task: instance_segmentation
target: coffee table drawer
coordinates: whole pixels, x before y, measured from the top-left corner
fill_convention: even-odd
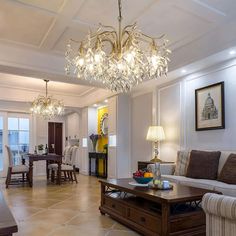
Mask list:
[[[149,229],[154,232],[160,233],[161,231],[160,224],[161,226],[161,220],[157,217],[152,216],[143,212],[137,210],[133,208],[128,208],[127,211],[127,218],[132,221],[138,224],[148,228]]]
[[[118,200],[114,200],[111,198],[105,197],[104,206],[109,208],[113,210],[115,212],[123,216],[125,216],[126,210],[125,206],[122,204],[118,202],[116,201]]]

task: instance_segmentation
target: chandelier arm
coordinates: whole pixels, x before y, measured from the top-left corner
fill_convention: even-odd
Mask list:
[[[104,28],[109,28],[113,30],[111,31],[116,31],[115,27],[107,25],[102,25],[104,24],[99,23],[100,27],[99,29]]]
[[[123,35],[127,30],[127,29],[131,28],[134,29],[136,27],[137,23],[136,22],[133,24],[128,25],[125,27],[124,28],[122,32]]]
[[[109,42],[111,44],[112,48],[112,50],[114,50],[116,46],[115,47],[116,44],[114,42],[113,43],[111,39],[105,38],[100,40],[103,42]]]

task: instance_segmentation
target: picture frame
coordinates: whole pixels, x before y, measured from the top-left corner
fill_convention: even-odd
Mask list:
[[[224,87],[224,82],[218,82],[220,83],[213,84],[205,87],[199,88],[195,90],[195,127],[196,131],[213,130],[220,129],[224,129],[225,127],[225,120]]]

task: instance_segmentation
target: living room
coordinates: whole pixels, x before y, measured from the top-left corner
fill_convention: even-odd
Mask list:
[[[236,5],[235,0],[158,0],[98,0],[54,0],[20,1],[4,0],[0,2],[0,103],[0,210],[0,235],[82,235],[90,233],[96,235],[132,235],[231,236],[236,235],[236,174],[236,142],[234,138],[236,133],[234,101],[236,86],[234,75],[236,71],[236,19],[235,15]]]

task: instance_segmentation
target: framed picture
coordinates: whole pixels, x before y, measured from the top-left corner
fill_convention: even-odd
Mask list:
[[[224,100],[224,82],[220,82],[206,87],[200,88],[195,90],[195,119],[196,131],[209,130],[220,129],[224,129],[225,127],[225,123]]]

